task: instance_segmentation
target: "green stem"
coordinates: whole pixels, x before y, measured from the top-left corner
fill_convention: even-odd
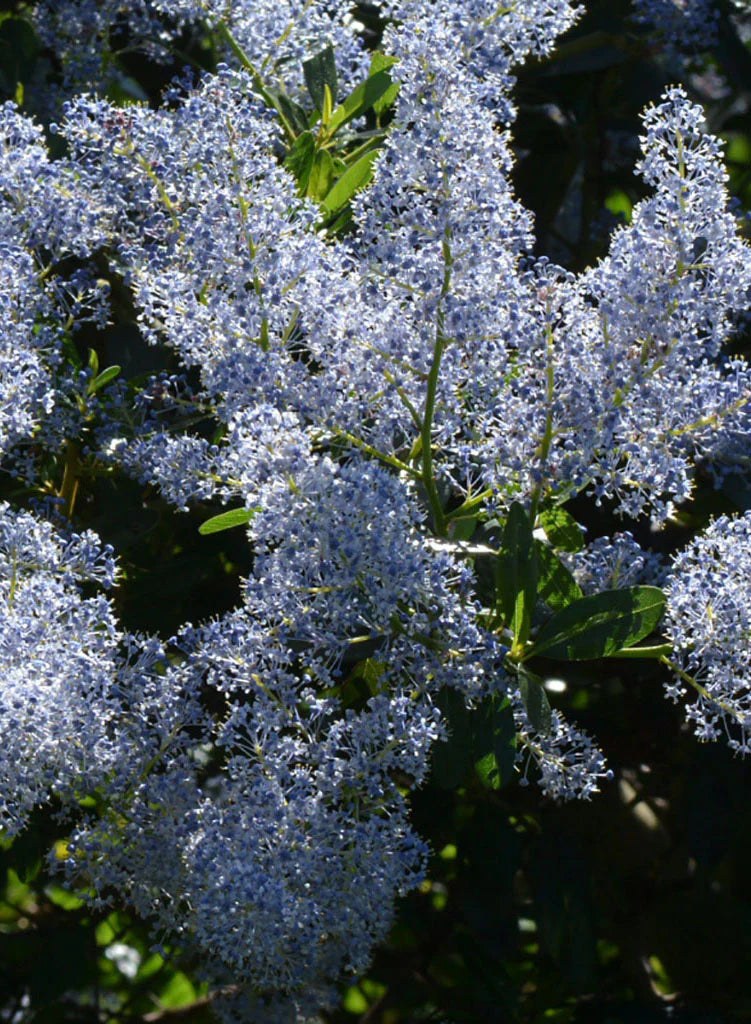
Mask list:
[[[263,71],[274,53],[277,52],[290,35],[295,26],[316,0],[306,0],[305,4],[299,11],[296,16],[291,19],[282,33],[276,40],[264,59],[261,65]]]
[[[66,459],[61,486],[57,495],[64,500],[63,512],[67,519],[72,518],[79,485],[80,472],[81,468],[80,453],[77,445],[72,441],[68,441],[66,447]]]
[[[501,4],[492,14],[484,19],[481,24],[483,28],[487,28],[500,18],[514,10],[514,6],[512,5]]]
[[[727,714],[745,727],[747,723],[744,722],[739,715],[737,710],[730,705],[716,698],[700,683],[692,676],[666,656],[660,656],[659,660],[662,663],[696,691],[699,695],[712,704],[720,708]]]
[[[418,430],[422,430],[422,422],[418,413],[403,387],[398,384],[393,374],[389,370],[384,370],[383,373],[385,380],[394,387],[398,396],[409,412],[412,418],[414,424]]]
[[[492,496],[492,489],[488,488],[480,493],[466,499],[462,505],[450,512],[445,514],[446,523],[465,518]]]
[[[234,37],[226,23],[221,22],[218,27],[219,34],[227,44],[245,69],[249,71],[253,80],[255,90],[267,105],[276,111],[278,115],[288,142],[293,143],[296,138],[296,134],[292,126],[275,102],[271,94],[266,87],[260,74],[242,47]]]
[[[256,247],[250,229],[248,203],[243,192],[243,185],[238,161],[232,143],[233,130],[231,122],[228,116],[227,120],[228,138],[228,151],[232,162],[233,170],[238,188],[238,204],[253,269],[252,283],[262,312],[262,322],[259,343],[263,351],[268,351],[270,347],[268,337],[269,321],[265,311],[263,289],[256,267]]]
[[[15,552],[13,558],[12,570],[8,600],[8,607],[10,608],[13,606],[17,583],[17,574],[18,562],[17,555]]]
[[[532,493],[530,514],[534,523],[543,487],[543,473],[548,459],[553,438],[553,403],[555,387],[554,342],[552,326],[548,325],[546,329],[546,352],[547,356],[546,371],[546,416],[544,432],[538,451],[541,478]],[[548,299],[548,313],[550,312]]]
[[[663,644],[659,645],[625,648],[617,651],[608,657],[612,658],[637,659],[661,659],[671,653],[673,649],[671,644]]]
[[[145,157],[136,151],[135,146],[131,141],[130,145],[132,153],[138,163],[152,181],[156,187],[160,197],[171,218],[174,229],[180,233],[180,223],[176,213],[176,209],[169,196],[165,187]]]
[[[394,468],[409,475],[418,480],[422,479],[422,475],[414,469],[394,456],[391,456],[375,448],[356,436],[346,431],[337,431],[336,436],[353,444],[370,456],[377,459]]]
[[[452,259],[449,241],[451,236],[447,227],[443,245],[443,253],[445,268],[440,300],[436,318],[436,328],[433,355],[427,381],[427,390],[421,431],[422,451],[422,480],[433,515],[435,531],[440,536],[445,536],[447,531],[446,518],[440,501],[435,478],[432,453],[432,433],[438,383],[442,358],[447,341],[444,331],[444,314],[441,303],[450,290]]]

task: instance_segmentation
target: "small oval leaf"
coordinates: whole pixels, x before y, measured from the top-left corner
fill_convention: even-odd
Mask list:
[[[247,523],[254,517],[258,509],[237,508],[239,509],[233,509],[210,518],[200,525],[198,531],[202,535],[208,535],[224,531]]]
[[[88,390],[89,394],[92,395],[108,384],[118,376],[121,371],[121,366],[114,365],[107,368],[90,382]]]

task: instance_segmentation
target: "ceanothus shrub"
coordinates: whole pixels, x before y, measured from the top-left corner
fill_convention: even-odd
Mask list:
[[[697,461],[721,480],[748,455],[751,369],[724,349],[749,301],[751,258],[730,210],[720,147],[682,86],[670,87],[644,115],[638,174],[650,190],[596,264],[577,275],[533,255],[534,223],[511,187],[514,70],[528,57],[544,58],[581,12],[575,4],[537,0],[502,8],[490,0],[384,1],[382,52],[374,58],[346,3],[147,2],[91,4],[36,4],[34,22],[63,70],[41,109],[60,154],[52,159],[41,128],[9,102],[0,114],[0,454],[22,497],[0,506],[1,824],[7,838],[22,832],[35,808],[52,805],[66,834],[49,863],[94,908],[124,904],[199,957],[226,1020],[303,1021],[335,1001],[338,982],[362,972],[392,923],[395,897],[421,883],[428,850],[409,822],[409,793],[428,776],[434,744],[453,742],[447,700],[489,717],[501,744],[473,751],[487,786],[506,784],[513,769],[557,800],[591,797],[612,775],[595,739],[549,704],[537,661],[651,656],[670,670],[669,697],[696,696],[686,712],[701,739],[727,738],[733,750],[748,751],[748,568],[751,540],[747,519],[719,519],[666,565],[625,531],[585,541],[565,502],[580,493],[660,528],[692,491]],[[203,529],[245,528],[252,564],[235,609],[182,627],[167,641],[125,629],[101,588],[116,584],[115,553],[90,531],[76,531],[78,493],[97,472],[149,482],[178,510],[212,500],[230,506]],[[117,40],[165,61],[191,26],[208,34],[226,64],[174,84],[159,107],[101,97],[117,76]],[[148,382],[76,358],[75,334],[84,324],[117,322],[128,302],[144,339],[171,362]],[[639,4],[640,15],[657,21],[664,6]],[[692,24],[712,29],[701,4]]]

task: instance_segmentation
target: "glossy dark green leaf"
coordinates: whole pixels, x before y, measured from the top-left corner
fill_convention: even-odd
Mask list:
[[[333,47],[329,45],[322,51],[303,63],[303,72],[307,88],[315,107],[319,111],[323,110],[325,94],[325,86],[328,85],[331,95],[332,101],[336,102],[338,90],[338,78]]]
[[[215,516],[207,520],[199,526],[199,533],[204,536],[224,531],[247,523],[253,518],[258,509],[239,508],[230,510]]]
[[[548,545],[536,540],[536,544],[538,567],[538,585],[537,592],[538,598],[544,601],[553,611],[559,611],[571,604],[583,596],[581,589],[570,572],[553,550]]]
[[[341,105],[334,110],[327,129],[332,134],[347,122],[373,108],[380,98],[394,88],[391,78],[385,69],[374,74],[354,89]]]
[[[340,234],[344,234],[353,226],[354,222],[351,207],[347,206],[333,221],[326,226],[326,232],[329,237],[333,237]]]
[[[442,714],[448,735],[446,740],[434,744],[432,750],[431,778],[436,785],[444,789],[455,789],[465,779],[473,764],[471,712],[467,710],[462,695],[452,688],[446,688],[439,693],[436,702]]]
[[[393,83],[373,104],[373,109],[378,116],[391,106],[392,106],[399,92],[400,87],[399,83]],[[398,59],[392,56],[376,51],[373,55],[371,62],[370,72],[372,76],[384,70],[391,68],[394,64],[398,63]]]
[[[305,131],[299,135],[287,154],[285,164],[291,172],[298,184],[300,193],[304,195],[307,189],[315,155],[315,137],[312,131]]]
[[[90,382],[88,390],[90,394],[94,394],[117,377],[121,371],[121,366],[114,365],[109,367],[99,374]]]
[[[355,678],[363,680],[368,689],[370,695],[374,696],[384,689],[383,678],[386,674],[388,670],[388,665],[383,662],[373,658],[368,657],[359,662],[351,674],[351,678]]]
[[[304,109],[287,95],[284,91],[268,88],[267,92],[277,110],[284,118],[296,133],[300,134],[308,129],[308,118]]]
[[[334,161],[330,153],[326,150],[318,150],[313,159],[307,187],[307,195],[320,202],[327,196],[331,188],[335,173]]]
[[[362,188],[368,183],[373,173],[373,164],[378,151],[374,150],[367,153],[345,171],[337,180],[323,199],[322,206],[326,213],[333,214],[339,210]]]
[[[581,529],[574,519],[566,510],[559,506],[555,506],[541,512],[539,517],[540,523],[553,547],[566,551],[573,552],[580,550],[584,545],[584,535]]]
[[[541,655],[550,658],[568,660],[588,660],[611,656],[620,650],[631,646],[652,632],[661,618],[665,600],[663,592],[655,587],[638,586],[625,589],[607,591],[577,600],[552,617],[541,630],[526,657]]]
[[[468,710],[461,694],[448,687],[439,694],[437,702],[441,710],[448,734],[448,739],[433,746],[431,777],[434,783],[443,789],[456,789],[474,771],[486,787],[497,790],[507,784],[513,775],[516,749],[516,728],[510,702],[501,696],[494,695],[472,710]]]
[[[119,105],[130,103],[134,101],[141,102],[148,102],[149,96],[136,79],[121,72],[114,75],[107,89],[107,98]]]
[[[516,727],[510,703],[507,699],[494,696],[473,712],[473,749],[477,758],[474,767],[484,786],[493,789],[498,789],[509,782],[514,772],[516,748]]]
[[[515,644],[524,644],[529,636],[532,612],[536,601],[537,585],[537,560],[531,519],[521,504],[515,502],[511,507],[505,524],[496,572],[496,598],[506,626],[512,630]]]
[[[519,690],[527,712],[530,723],[535,731],[542,734],[547,734],[550,730],[552,722],[552,710],[541,677],[521,666],[518,677]]]
[[[0,88],[9,97],[15,96],[18,83],[24,84],[31,82],[39,49],[39,44],[32,27],[27,18],[5,17],[0,25]]]

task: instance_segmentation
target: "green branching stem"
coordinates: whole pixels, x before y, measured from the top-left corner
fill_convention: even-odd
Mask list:
[[[667,668],[693,689],[708,702],[721,710],[746,728],[747,723],[741,718],[736,708],[712,695],[702,684],[668,657],[663,655],[659,659]]]
[[[456,522],[468,518],[472,518],[475,512],[480,509],[483,504],[492,497],[493,493],[492,488],[488,488],[474,495],[469,494],[463,503],[457,508],[445,514],[445,519],[447,523]]]
[[[153,182],[165,207],[170,215],[174,229],[179,233],[180,231],[180,224],[175,207],[165,187],[145,157],[137,152],[134,145],[131,142],[131,151],[140,167]]]
[[[534,522],[543,489],[544,470],[549,456],[554,434],[553,427],[553,405],[555,390],[554,339],[552,326],[548,324],[546,331],[546,404],[545,425],[543,435],[537,453],[540,463],[540,479],[532,492],[531,505],[531,515]]]
[[[296,134],[291,124],[278,107],[266,86],[260,74],[247,54],[234,37],[226,23],[220,22],[218,26],[220,37],[225,41],[244,68],[248,70],[253,80],[255,90],[267,106],[276,111],[279,117],[285,135],[288,142],[293,143],[296,138]]]
[[[351,443],[371,457],[383,462],[391,467],[407,474],[411,477],[418,480],[422,480],[422,474],[395,457],[379,450],[369,444],[360,438],[346,431],[337,431],[336,436],[341,439]]]
[[[400,386],[392,373],[385,369],[383,372],[384,377],[387,381],[395,390],[400,399],[409,412],[415,426],[421,431],[422,427],[422,423],[419,414],[411,401],[404,388]]]
[[[490,27],[493,23],[514,10],[514,5],[501,4],[494,12],[483,20],[482,27],[486,29]]]
[[[250,256],[254,268],[252,282],[255,293],[258,298],[262,313],[261,335],[258,342],[263,351],[269,351],[269,320],[264,308],[264,299],[262,283],[255,268],[256,248],[251,232],[249,220],[249,207],[243,191],[243,184],[238,161],[231,140],[228,144],[228,150],[232,163],[238,190],[240,213]],[[227,117],[228,139],[232,139],[234,132],[230,119]]]
[[[290,21],[280,36],[276,39],[273,45],[269,50],[261,65],[261,70],[264,70],[266,66],[269,62],[273,54],[275,54],[289,37],[296,25],[313,4],[316,0],[307,0],[297,13]]]
[[[367,153],[372,150],[377,150],[382,144],[387,137],[385,133],[381,133],[367,140],[348,154],[343,157],[344,165],[350,166]]]
[[[444,276],[436,319],[436,328],[433,355],[427,381],[427,390],[421,430],[422,480],[433,516],[435,532],[440,536],[445,536],[447,532],[446,518],[438,493],[433,462],[432,443],[432,434],[438,383],[440,373],[442,357],[448,340],[445,335],[444,326],[445,319],[442,301],[449,292],[451,281],[452,257],[450,245],[450,229],[447,227],[443,244]]]

